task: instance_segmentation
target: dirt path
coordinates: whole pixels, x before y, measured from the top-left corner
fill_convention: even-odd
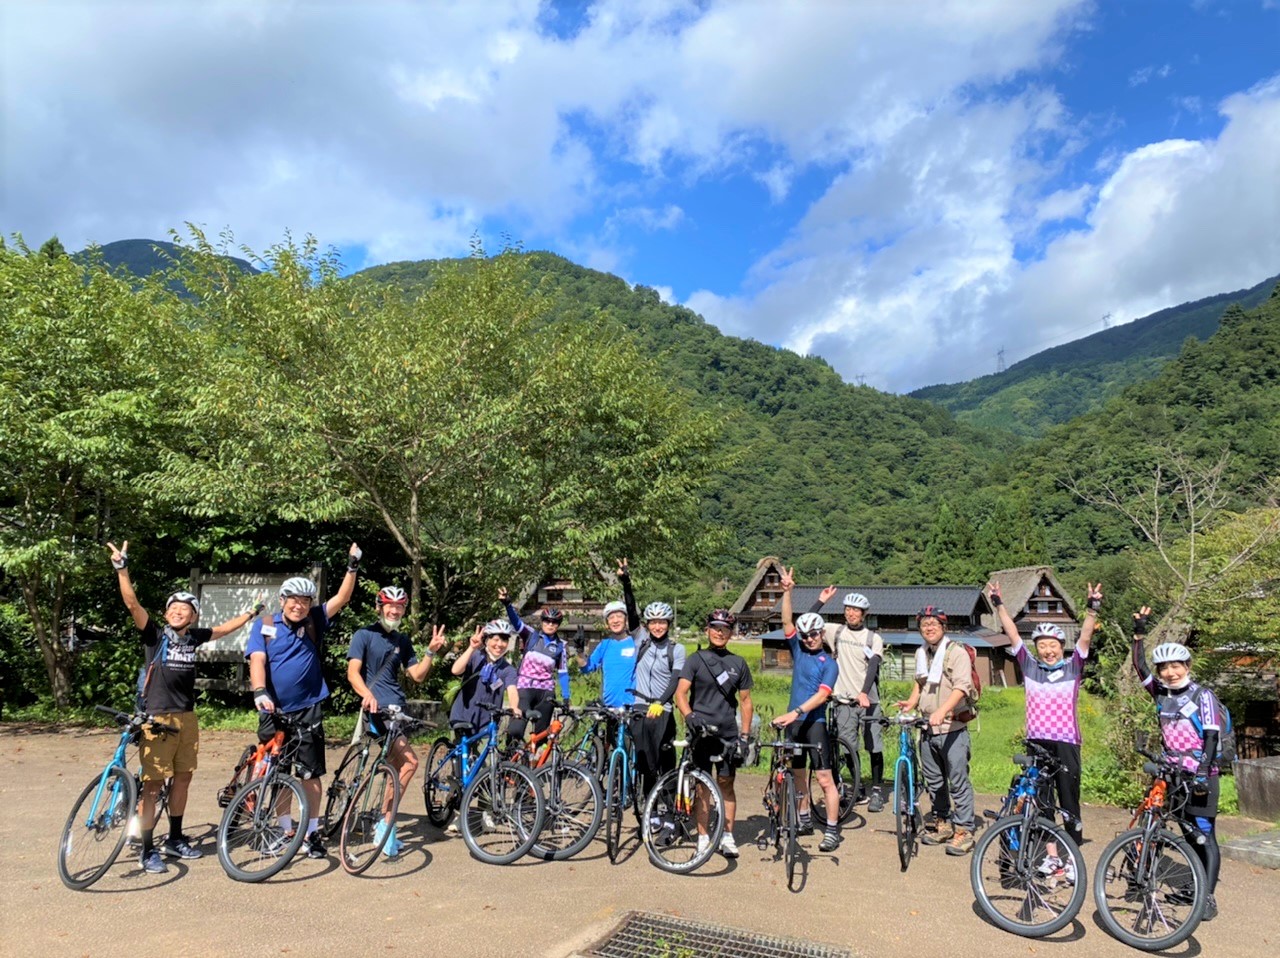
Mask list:
[[[870,815],[833,856],[816,854],[817,837],[804,840],[812,854],[802,894],[787,891],[780,864],[748,842],[760,829],[760,777],[742,778],[737,833],[744,855],[733,865],[718,857],[704,873],[678,879],[656,870],[632,840],[626,861],[610,866],[600,840],[578,860],[566,863],[523,862],[502,869],[473,862],[460,839],[446,839],[424,821],[417,782],[406,799],[401,829],[412,850],[399,862],[375,865],[370,877],[357,879],[344,874],[335,861],[296,861],[272,882],[254,886],[229,881],[216,861],[211,838],[220,813],[214,797],[247,739],[244,733],[205,733],[185,830],[200,838],[207,857],[148,877],[130,857],[87,892],[69,892],[56,878],[55,843],[71,804],[114,746],[114,733],[0,727],[0,794],[8,811],[0,828],[0,954],[19,956],[345,955],[566,956],[600,938],[630,909],[666,912],[754,931],[843,945],[868,958],[908,958],[955,953],[997,958],[1034,955],[1133,956],[1098,927],[1090,900],[1075,923],[1053,941],[1028,941],[1001,932],[976,916],[968,879],[969,862],[926,848],[906,876],[899,873],[889,817]],[[1226,861],[1218,896],[1223,914],[1174,954],[1271,958],[1280,950],[1280,873]],[[1117,809],[1087,809],[1085,859],[1091,862],[1125,819]],[[1255,830],[1256,824],[1233,819],[1225,828],[1229,835]]]

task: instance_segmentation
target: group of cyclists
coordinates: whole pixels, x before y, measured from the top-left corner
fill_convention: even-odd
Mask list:
[[[728,649],[737,621],[729,609],[716,609],[705,619],[705,646],[690,654],[671,632],[675,613],[666,601],[637,607],[626,559],[616,569],[624,597],[603,607],[606,633],[588,656],[581,626],[571,643],[559,633],[565,616],[555,608],[542,608],[536,628],[523,620],[504,588],[497,596],[506,614],[478,626],[449,666],[460,682],[448,718],[459,738],[487,725],[495,708],[510,709],[509,744],[546,730],[557,704],[568,707],[571,654],[584,674],[602,672],[602,705],[628,717],[641,795],[676,764],[677,711],[687,729],[714,732],[690,737],[694,765],[713,776],[723,795],[724,828],[718,852],[735,859],[735,772],[748,754],[753,715],[753,676],[746,660]],[[307,822],[280,821],[285,828],[304,830],[307,856],[327,857],[318,814],[326,769],[323,704],[330,694],[321,669],[326,632],[354,593],[362,550],[353,542],[347,554],[347,571],[335,594],[321,603],[314,581],[291,577],[279,587],[279,609],[264,618],[265,594],[251,608],[212,628],[198,628],[198,597],[182,590],[169,595],[161,625],[139,604],[129,575],[127,544],[107,544],[123,599],[143,642],[146,663],[139,680],[140,709],[176,729],[178,734],[145,732],[141,741],[142,823],[153,823],[155,795],[169,778],[169,834],[158,843],[149,827],[141,832],[141,868],[154,874],[168,870],[164,858],[194,859],[202,856],[181,828],[199,747],[195,700],[195,651],[200,645],[251,624],[246,653],[261,742],[276,734],[276,715],[287,715],[286,734],[295,738],[294,771],[302,781],[312,815]],[[793,669],[788,710],[772,721],[792,741],[817,747],[798,750],[792,765],[811,768],[823,796],[826,821],[815,824],[806,789],[800,794],[800,832],[823,831],[819,851],[832,853],[842,841],[829,712],[846,747],[870,753],[870,786],[856,800],[878,813],[886,803],[879,681],[885,642],[867,623],[871,602],[855,591],[843,597],[843,622],[828,623],[819,611],[837,592],[825,588],[811,609],[797,616],[792,606],[793,572],[783,571],[781,613]],[[930,605],[917,614],[920,637],[910,693],[895,706],[928,719],[920,741],[920,766],[932,809],[921,841],[962,857],[974,848],[975,805],[970,773],[970,722],[976,718],[976,692],[971,658],[963,644],[948,637],[946,613]],[[1027,739],[1055,758],[1051,786],[1070,837],[1082,841],[1079,691],[1103,598],[1101,584],[1089,584],[1081,632],[1068,655],[1062,627],[1039,623],[1025,643],[1003,601],[998,581],[987,591],[1025,679]],[[1224,711],[1213,692],[1192,679],[1190,649],[1176,641],[1158,644],[1148,668],[1145,647],[1149,607],[1134,614],[1133,665],[1154,700],[1165,749],[1181,756],[1195,783],[1186,815],[1204,840],[1194,846],[1209,881],[1205,921],[1215,916],[1220,857],[1215,829],[1219,790],[1218,750]],[[365,713],[407,704],[400,676],[422,683],[447,645],[444,628],[435,626],[421,655],[402,629],[408,596],[394,585],[376,595],[376,621],[354,632],[348,650],[348,680]],[[409,741],[399,738],[389,756],[405,789],[418,769],[419,759]],[[393,824],[382,853],[394,858],[404,850]],[[1043,867],[1069,882],[1068,863],[1048,858]],[[700,853],[709,847],[704,815],[698,823]]]

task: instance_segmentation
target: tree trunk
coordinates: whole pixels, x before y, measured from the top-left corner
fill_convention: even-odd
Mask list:
[[[45,664],[51,694],[56,708],[61,709],[68,707],[70,702],[72,657],[62,646],[56,620],[51,626],[35,598],[38,593],[36,585],[23,578],[21,585],[38,646]]]

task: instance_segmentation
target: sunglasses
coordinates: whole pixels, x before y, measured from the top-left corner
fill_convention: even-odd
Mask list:
[[[806,638],[813,638],[821,636],[824,634],[822,629],[817,629],[801,633],[802,636]]]

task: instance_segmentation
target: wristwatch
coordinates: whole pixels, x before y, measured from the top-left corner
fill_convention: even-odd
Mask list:
[[[803,719],[807,713],[800,707],[794,709],[797,719]]]

